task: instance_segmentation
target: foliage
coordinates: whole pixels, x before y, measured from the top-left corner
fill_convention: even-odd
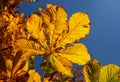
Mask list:
[[[83,70],[83,74],[84,76],[85,82],[120,82],[120,67],[116,65],[112,64],[107,64],[109,65],[103,66],[101,65],[100,62],[95,59],[93,60],[91,60],[88,64],[84,66]]]
[[[90,60],[90,56],[88,52],[86,47],[82,44],[75,44],[78,40],[83,38],[89,33],[90,27],[90,22],[87,14],[86,14],[82,12],[78,12],[72,15],[68,22],[66,11],[60,6],[54,6],[50,4],[47,4],[47,10],[45,11],[44,9],[40,8],[41,14],[32,14],[28,19],[26,25],[28,32],[32,38],[33,39],[21,39],[16,42],[16,46],[21,50],[24,51],[26,56],[38,55],[43,56],[44,60],[49,64],[49,62],[52,63],[55,69],[53,69],[64,75],[64,74],[67,75],[72,76],[71,67],[72,67],[72,63],[76,63],[80,65],[84,65],[85,64]],[[81,20],[77,20],[78,17]],[[74,45],[69,45],[72,43]]]
[[[19,15],[19,12],[15,10],[19,5],[22,2],[27,1],[31,2],[33,0],[1,0],[0,3],[0,62],[0,82],[42,82],[40,81],[47,82],[53,82],[51,81],[60,82],[119,82],[120,80],[120,67],[113,64],[111,64],[104,66],[101,65],[100,62],[95,59],[94,60],[90,60],[91,57],[85,45],[81,43],[76,43],[80,40],[84,38],[89,34],[90,28],[90,21],[87,13],[82,12],[78,12],[74,14],[68,19],[66,10],[62,7],[63,6],[57,5],[47,4],[47,8],[45,11],[41,6],[39,9],[40,12],[31,14],[27,20],[26,19],[23,13]],[[40,64],[40,69],[44,71],[43,77],[39,75],[34,68],[34,57],[37,55],[41,56],[44,60],[44,62]],[[71,66],[75,63],[77,64],[81,67],[79,68],[74,68]]]
[[[27,81],[31,76],[31,74],[29,74],[29,67],[30,63],[28,62],[31,57],[26,58],[23,54],[23,52],[22,51],[18,51],[18,49],[14,47],[15,42],[19,39],[25,37],[23,38],[27,38],[25,31],[25,26],[26,22],[24,16],[24,14],[20,14],[16,11],[15,10],[15,9],[18,5],[19,3],[23,1],[24,0],[12,0],[14,1],[10,0],[6,1],[7,0],[2,0],[0,3],[1,3],[0,6],[1,9],[0,10],[1,11],[0,14],[0,62],[1,60],[0,65],[0,82],[27,82]],[[34,68],[33,70],[35,71]]]

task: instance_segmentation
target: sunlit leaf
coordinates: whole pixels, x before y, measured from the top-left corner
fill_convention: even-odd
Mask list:
[[[64,57],[70,61],[77,64],[82,65],[86,64],[90,59],[90,56],[88,52],[86,47],[82,44],[76,44],[73,46],[69,47],[66,49],[65,49],[61,52],[60,53],[62,57]]]
[[[6,67],[8,71],[12,71],[13,61],[9,59],[6,59],[5,61],[6,63]]]
[[[28,19],[27,22],[26,26],[27,24],[27,29],[30,34],[35,38],[37,39],[40,38],[39,32],[41,31],[42,25],[43,22],[41,17],[40,16],[36,14],[32,14]]]
[[[63,62],[60,62],[60,61],[57,57],[53,56],[55,66],[58,72],[59,72],[64,75],[64,74],[67,75],[72,76],[71,69],[66,69],[66,68],[63,64]],[[66,62],[66,64],[67,64],[67,63]]]
[[[100,68],[101,70],[102,66],[99,61],[98,62],[95,58],[94,60],[91,60],[88,64],[83,67],[83,71],[84,79],[86,82],[99,82]]]
[[[27,0],[2,0],[2,1],[0,0],[0,8],[1,6],[0,11],[0,65],[1,63],[0,68],[0,82],[26,82],[29,76],[27,71],[28,69],[28,61],[27,63],[25,59],[27,59],[23,54],[24,51],[21,51],[22,50],[21,48],[20,52],[16,48],[14,44],[15,44],[16,40],[20,39],[21,38],[25,38],[27,34],[24,33],[26,32],[25,29],[26,29],[25,26],[26,26],[25,23],[26,23],[23,14],[20,15],[16,10],[15,8],[16,8],[19,3],[25,1],[29,1]],[[14,49],[15,47],[15,51]]]
[[[47,25],[49,30],[48,31],[50,38],[51,45],[55,45],[62,37],[60,36],[63,36],[64,32],[67,31],[68,31],[68,25],[67,14],[65,10],[60,6],[54,6],[51,4],[47,4],[47,9],[46,13],[42,13],[44,17],[44,20],[46,24]]]
[[[65,58],[61,56],[57,55],[56,56],[56,57],[65,68],[65,69],[71,73],[72,66],[72,62],[69,61]],[[65,72],[63,70],[60,71]]]
[[[13,67],[12,72],[12,74],[18,73],[16,72],[21,69],[25,66],[26,63],[25,60],[21,59],[20,58],[18,63],[17,61],[17,64]]]
[[[27,82],[41,82],[41,78],[39,74],[34,70],[30,70],[29,73],[30,76]]]
[[[49,4],[47,4],[47,9],[45,10],[41,7],[39,8],[40,12],[40,14],[39,15],[34,13],[28,19],[26,24],[27,28],[28,34],[30,34],[30,40],[26,40],[24,39],[18,40],[16,44],[18,47],[19,48],[26,53],[24,55],[26,56],[39,55],[43,56],[44,60],[51,63],[53,67],[55,67],[58,72],[64,75],[67,75],[72,76],[71,70],[72,68],[72,63],[77,63],[75,64],[83,65],[87,63],[90,59],[90,55],[88,52],[86,47],[82,44],[73,44],[77,41],[85,37],[89,33],[90,29],[90,21],[87,14],[82,12],[78,12],[74,14],[71,16],[69,22],[67,18],[67,13],[64,8],[59,5],[53,6],[55,5]],[[73,46],[71,45],[72,43],[73,45]],[[67,45],[70,44],[69,46]],[[32,40],[34,41],[31,41]]]
[[[28,24],[26,24],[28,32],[30,33],[32,37],[33,37],[39,41],[40,41],[40,44],[46,48],[47,48],[47,43],[46,45],[47,41],[46,38],[43,31],[44,31],[42,24],[43,26],[43,22],[41,16],[40,16],[36,14],[33,14],[28,18],[27,23]]]
[[[90,28],[90,21],[87,14],[82,12],[78,12],[74,14],[70,17],[69,24],[69,31],[60,41],[57,45],[61,45],[59,44],[64,45],[68,43],[72,43],[82,39],[87,35],[89,34]]]
[[[25,51],[27,52],[23,55],[27,56],[31,56],[37,54],[35,55],[39,54],[40,54],[40,55],[45,53],[43,48],[37,43],[36,42],[24,39],[19,39],[21,40],[18,40],[16,44],[21,50]]]
[[[10,81],[10,82],[14,80],[18,80],[19,78],[19,81],[21,77],[22,80],[20,81],[22,81],[26,80],[22,78],[26,78],[22,76],[24,75],[23,70],[26,74],[28,72],[26,72],[28,68],[28,66],[25,61],[24,58],[21,58],[22,53],[20,52],[18,52],[14,54],[16,55],[12,57],[14,58],[12,59],[3,58],[5,59],[5,67],[3,67],[1,68],[5,69],[5,71],[3,70],[1,71],[2,75],[2,78],[0,75],[0,79],[3,78],[5,78],[2,80],[6,81],[6,80]],[[2,66],[4,63],[1,64],[1,65]]]
[[[109,64],[105,66],[100,70],[100,77],[99,81],[102,82],[120,82],[120,67],[116,65],[112,64]]]

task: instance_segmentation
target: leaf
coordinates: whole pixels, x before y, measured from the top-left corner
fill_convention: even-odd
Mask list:
[[[39,74],[34,70],[30,70],[29,73],[30,77],[29,75],[29,78],[27,82],[41,82],[41,78]]]
[[[39,39],[40,37],[39,32],[41,31],[42,25],[43,22],[41,17],[40,16],[36,14],[32,14],[28,19],[26,24],[28,32],[36,39]]]
[[[27,61],[28,63],[28,67],[29,69],[27,70],[34,69],[34,57],[29,57]]]
[[[41,54],[39,55],[44,54],[44,49],[37,43],[36,42],[24,39],[21,39],[16,42],[17,47],[18,47],[22,50],[27,52],[22,56],[31,56],[37,54]]]
[[[50,60],[49,60],[51,64],[51,66],[54,66],[54,60],[52,56],[50,56]]]
[[[11,72],[12,70],[13,65],[13,61],[9,59],[6,59],[5,62],[6,62],[6,66],[7,70]]]
[[[29,77],[29,76],[28,72],[24,71],[20,71],[22,72],[16,74],[15,80],[18,82],[27,82],[27,81]]]
[[[63,74],[67,75],[72,76],[71,69],[67,70],[69,69],[65,69],[67,68],[63,65],[63,61],[62,64],[58,58],[57,57],[53,56],[52,56],[53,57],[55,66],[57,71],[62,74],[65,75]],[[64,64],[65,64],[65,63],[64,62]],[[67,64],[67,63],[66,62],[66,64]]]
[[[82,44],[76,44],[73,46],[70,44],[73,44],[77,41],[83,38],[89,33],[90,27],[90,21],[87,14],[82,12],[78,12],[72,15],[72,18],[71,16],[69,22],[67,18],[67,13],[64,8],[63,8],[59,5],[55,6],[51,4],[47,4],[47,8],[45,11],[43,8],[39,8],[40,12],[40,14],[32,14],[28,19],[26,24],[28,32],[31,36],[30,40],[28,40],[22,39],[17,41],[16,45],[24,52],[25,52],[25,56],[39,55],[43,56],[44,60],[46,61],[50,61],[53,67],[54,66],[58,72],[64,75],[67,75],[72,76],[71,70],[72,66],[72,63],[76,63],[80,65],[84,65],[85,64],[90,60],[90,56],[88,52],[86,47]],[[69,44],[71,45],[69,47],[68,44]]]
[[[116,65],[112,64],[109,64],[105,66],[100,70],[100,77],[99,81],[102,82],[120,82],[120,67]]]
[[[36,14],[32,14],[28,19],[26,24],[28,32],[32,35],[31,36],[41,42],[40,43],[40,44],[45,47],[47,48],[48,47],[46,43],[47,43],[47,41],[43,31],[44,31],[44,29],[42,25],[43,25],[43,22],[41,16],[40,16]]]
[[[20,58],[21,58],[22,54],[22,51],[18,51],[15,56],[13,60],[13,67],[18,63]]]
[[[68,43],[72,43],[82,39],[86,37],[85,36],[89,34],[90,28],[90,22],[89,18],[87,14],[82,12],[78,12],[74,14],[70,17],[69,24],[69,32],[63,37],[62,38],[58,44],[56,45],[66,45]]]
[[[24,67],[26,63],[25,60],[21,59],[20,58],[18,63],[17,61],[17,64],[13,67],[12,71],[12,75],[13,75],[23,68]]]
[[[45,62],[41,64],[40,65],[41,70],[46,71],[46,73],[51,73],[56,72],[56,68],[55,70],[54,66],[52,66],[51,62]]]
[[[99,80],[100,70],[102,67],[102,66],[99,61],[95,60],[97,59],[92,59],[94,60],[91,60],[88,64],[83,67],[83,73],[85,81],[86,82],[98,82]]]
[[[90,59],[90,56],[88,52],[86,47],[84,46],[86,45],[80,44],[75,44],[75,45],[67,48],[60,52],[61,56],[67,59],[72,62],[77,64],[82,65],[86,64]]]
[[[48,31],[50,38],[51,44],[52,46],[56,44],[62,37],[60,37],[64,35],[62,34],[66,31],[68,31],[68,28],[67,15],[66,11],[60,6],[54,6],[51,4],[47,4],[47,10],[45,14],[44,13],[41,13],[45,15],[42,16],[44,16],[44,20],[46,24],[47,25],[49,30]]]
[[[23,52],[19,51],[17,52],[16,52],[15,56],[12,62],[12,75],[14,75],[16,73],[18,73],[16,72],[24,67],[26,62],[24,61],[26,60],[21,59],[22,53]]]

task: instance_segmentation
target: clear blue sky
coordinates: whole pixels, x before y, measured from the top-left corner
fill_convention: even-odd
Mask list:
[[[111,63],[116,64],[120,66],[120,0],[38,0],[38,2],[34,3],[27,3],[21,4],[20,9],[19,7],[20,12],[24,12],[26,16],[29,16],[31,13],[36,12],[38,11],[38,7],[41,6],[43,6],[45,8],[47,3],[51,3],[57,5],[55,4],[59,4],[65,8],[68,13],[69,18],[73,13],[74,13],[78,11],[88,12],[91,22],[91,30],[90,34],[86,38],[81,41],[80,42],[84,43],[88,48],[90,54],[92,54],[92,58],[96,58],[97,59],[104,65]],[[37,62],[40,58],[36,58]]]

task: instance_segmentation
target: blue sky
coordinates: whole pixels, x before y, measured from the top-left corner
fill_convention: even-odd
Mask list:
[[[34,3],[27,3],[27,2],[23,4],[23,2],[20,7],[20,9],[19,7],[20,12],[24,12],[26,16],[28,16],[34,12],[38,12],[39,5],[45,8],[47,3],[51,3],[57,5],[55,4],[59,4],[65,8],[65,9],[68,13],[68,17],[69,17],[74,13],[80,11],[82,11],[88,13],[91,21],[91,29],[90,33],[86,38],[81,41],[80,42],[85,44],[88,48],[90,54],[92,54],[92,58],[96,58],[97,59],[104,65],[111,63],[116,64],[120,66],[120,0],[38,0],[38,2]],[[40,58],[36,58],[37,61],[41,59]]]

